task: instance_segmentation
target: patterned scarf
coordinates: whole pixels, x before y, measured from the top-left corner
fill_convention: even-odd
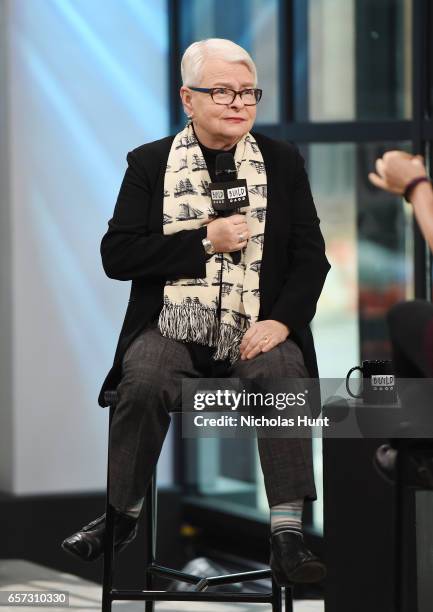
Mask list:
[[[174,339],[216,347],[213,357],[214,361],[228,358],[232,364],[240,357],[239,345],[245,332],[258,318],[260,302],[259,281],[266,218],[267,184],[264,162],[259,148],[253,136],[249,132],[238,142],[234,158],[239,177],[247,180],[250,206],[241,208],[239,212],[244,213],[250,234],[247,246],[243,249],[239,264],[234,264],[230,253],[217,253],[208,259],[206,265],[206,278],[167,280],[164,290],[164,302],[158,323],[161,334]],[[214,219],[216,214],[212,206],[208,186],[211,181],[202,152],[190,122],[173,140],[166,167],[164,187],[163,232],[168,235],[182,230],[199,229],[208,219]],[[221,281],[222,282],[221,321],[217,320]]]

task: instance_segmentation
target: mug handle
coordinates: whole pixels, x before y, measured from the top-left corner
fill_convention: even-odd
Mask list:
[[[358,395],[352,393],[349,387],[349,380],[351,375],[354,371],[359,370],[363,373],[363,370],[361,366],[355,366],[350,369],[346,377],[346,389],[349,395],[354,398],[358,399],[362,398],[362,393]]]

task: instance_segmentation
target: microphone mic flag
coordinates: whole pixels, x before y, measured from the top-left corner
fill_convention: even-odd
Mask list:
[[[215,166],[216,182],[209,183],[209,187],[212,205],[218,215],[226,217],[240,212],[239,209],[250,205],[249,201],[247,184],[245,179],[238,179],[236,167],[233,155],[227,152],[216,155]],[[239,263],[241,254],[240,251],[230,253],[235,264]]]

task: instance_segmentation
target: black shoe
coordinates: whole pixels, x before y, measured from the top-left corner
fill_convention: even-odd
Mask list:
[[[103,552],[105,529],[105,513],[102,515],[62,542],[61,546],[63,550],[85,561],[95,561]],[[114,509],[114,553],[120,552],[136,537],[138,529],[138,520]]]
[[[290,586],[294,583],[312,583],[321,581],[326,575],[326,566],[304,545],[303,536],[289,531],[283,531],[279,533],[272,534],[270,539],[271,547],[270,566],[274,577],[279,587]]]
[[[394,484],[395,476],[395,469],[397,454],[397,450],[388,444],[384,444],[378,447],[373,458],[373,465],[380,476],[390,484]]]
[[[433,489],[433,458],[423,454],[422,449],[418,449],[414,446],[408,453],[405,472],[403,476],[403,484],[408,487],[424,490],[429,490]],[[395,484],[397,455],[399,451],[388,444],[384,444],[378,447],[373,458],[373,464],[380,476],[390,484]]]

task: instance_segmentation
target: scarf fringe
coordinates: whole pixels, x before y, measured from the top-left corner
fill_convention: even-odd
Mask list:
[[[158,324],[160,332],[163,336],[182,341],[217,347],[212,360],[224,360],[228,358],[232,364],[240,358],[240,344],[246,330],[249,326],[248,321],[242,322],[242,327],[238,328],[226,323],[222,323],[218,327],[217,311],[213,308],[204,306],[198,302],[187,297],[181,304],[176,304],[165,298],[163,307],[160,313]]]
[[[216,350],[212,358],[215,360],[222,360],[229,358],[231,365],[240,358],[240,344],[246,329],[239,329],[231,325],[222,322],[220,330],[220,339]]]
[[[216,347],[218,335],[216,310],[212,308],[204,306],[198,302],[188,297],[180,304],[175,304],[165,297],[164,304],[159,316],[159,327],[161,334],[167,337],[187,342],[193,342]]]

